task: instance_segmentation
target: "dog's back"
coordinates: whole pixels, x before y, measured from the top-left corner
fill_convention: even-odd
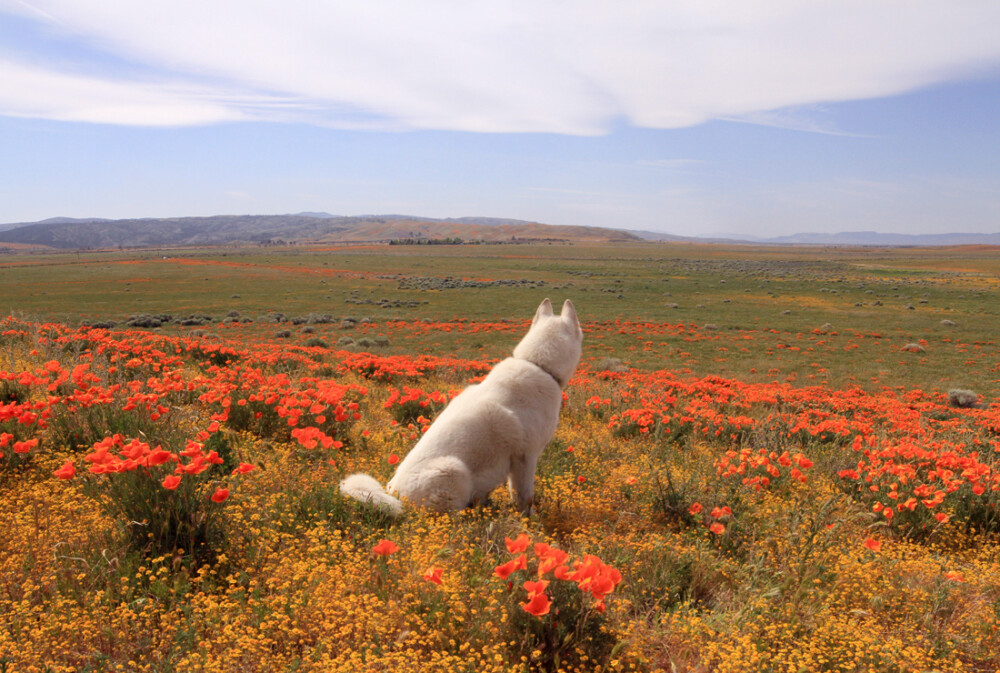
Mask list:
[[[481,383],[468,387],[448,405],[402,462],[387,486],[388,492],[441,512],[461,508],[484,500],[491,491],[507,479],[520,510],[527,512],[532,507],[534,474],[538,458],[555,432],[562,400],[562,390],[579,361],[582,335],[573,304],[567,299],[560,316],[553,316],[550,302],[547,298],[539,307],[528,333],[516,347],[513,356],[496,365]],[[397,500],[387,493],[372,491],[373,478],[355,479],[353,475],[342,482],[342,491],[356,498],[384,505],[395,511]]]

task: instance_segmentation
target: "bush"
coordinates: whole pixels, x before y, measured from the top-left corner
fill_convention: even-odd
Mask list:
[[[623,363],[621,359],[612,357],[602,359],[595,364],[594,368],[596,372],[602,372],[621,373],[629,371],[629,367]]]
[[[947,392],[949,404],[954,407],[963,408],[972,408],[976,406],[979,400],[979,395],[971,390],[961,389],[952,389]]]
[[[84,493],[95,500],[106,513],[117,521],[129,547],[134,551],[153,556],[165,554],[185,554],[199,560],[209,560],[219,548],[222,532],[218,517],[229,494],[228,489],[222,488],[216,477],[221,471],[212,468],[225,465],[226,459],[204,444],[189,440],[182,450],[169,450],[135,439],[127,440],[119,434],[98,442],[84,459],[90,466],[84,479]]]
[[[595,556],[588,555],[571,562],[567,553],[541,542],[530,547],[527,535],[523,534],[516,540],[507,539],[507,549],[515,558],[494,568],[494,574],[508,582],[508,641],[515,657],[528,659],[540,671],[558,670],[563,665],[578,666],[586,662],[601,661],[607,658],[616,644],[614,635],[606,627],[604,599],[621,582],[622,576],[618,571]]]

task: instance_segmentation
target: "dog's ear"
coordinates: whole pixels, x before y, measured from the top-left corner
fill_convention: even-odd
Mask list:
[[[572,326],[579,328],[579,320],[573,304],[571,300],[567,299],[563,305],[561,313],[561,318]]]
[[[551,317],[553,314],[552,306],[549,298],[545,298],[540,304],[532,321],[532,327],[543,317]]]

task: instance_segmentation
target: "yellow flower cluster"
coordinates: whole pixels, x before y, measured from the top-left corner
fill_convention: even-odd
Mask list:
[[[368,388],[340,449],[308,449],[288,437],[227,428],[219,411],[183,391],[164,403],[163,420],[184,437],[215,418],[235,465],[253,465],[223,503],[219,546],[196,557],[187,549],[159,555],[134,547],[134,530],[148,522],[111,519],[84,487],[93,480],[114,476],[87,473],[79,448],[52,443],[42,427],[40,449],[22,464],[0,465],[0,671],[323,671],[720,671],[1000,671],[1000,547],[994,534],[946,522],[921,538],[897,533],[845,490],[836,472],[854,457],[851,447],[820,441],[771,448],[810,456],[809,480],[788,479],[762,491],[718,475],[718,460],[746,437],[621,432],[586,402],[640,394],[626,379],[609,378],[571,384],[557,435],[543,457],[537,474],[538,515],[526,520],[515,513],[503,488],[486,507],[442,515],[409,508],[399,521],[342,498],[336,486],[344,474],[362,470],[383,481],[392,474],[391,455],[404,455],[419,428],[401,427],[385,405],[399,386],[342,371],[340,382]],[[494,568],[512,558],[504,541],[522,536],[580,558],[591,554],[621,573],[621,582],[603,600],[600,611],[550,586],[550,608],[538,617],[524,612],[525,590],[497,577]],[[0,371],[36,371],[54,354],[11,343]],[[426,390],[450,390],[455,380],[426,372],[419,381]],[[196,363],[180,362],[178,379],[195,386],[202,374]],[[69,461],[79,472],[66,480],[53,475]],[[31,389],[31,402],[40,401],[52,391]]]

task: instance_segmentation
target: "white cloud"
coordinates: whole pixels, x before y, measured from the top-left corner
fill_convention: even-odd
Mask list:
[[[622,120],[643,127],[674,128],[724,118],[826,131],[805,119],[764,113],[800,106],[891,95],[934,83],[978,74],[1000,64],[1000,4],[992,0],[887,2],[875,0],[774,0],[737,4],[716,0],[608,2],[604,0],[483,2],[388,0],[317,2],[313,0],[158,0],[125,3],[115,0],[0,0],[0,10],[45,23],[52,44],[68,44],[136,64],[161,76],[149,81],[122,80],[95,65],[90,71],[68,70],[48,51],[4,53],[0,114],[121,124],[196,124],[242,119],[291,120],[345,128],[442,129],[485,132],[605,133]],[[205,82],[222,82],[219,92]]]
[[[216,92],[195,89],[183,84],[156,84],[116,81],[56,72],[0,59],[0,111],[7,115],[21,117],[39,117],[63,121],[92,122],[127,125],[168,126],[202,124],[245,119],[246,115],[239,107],[223,102]]]

